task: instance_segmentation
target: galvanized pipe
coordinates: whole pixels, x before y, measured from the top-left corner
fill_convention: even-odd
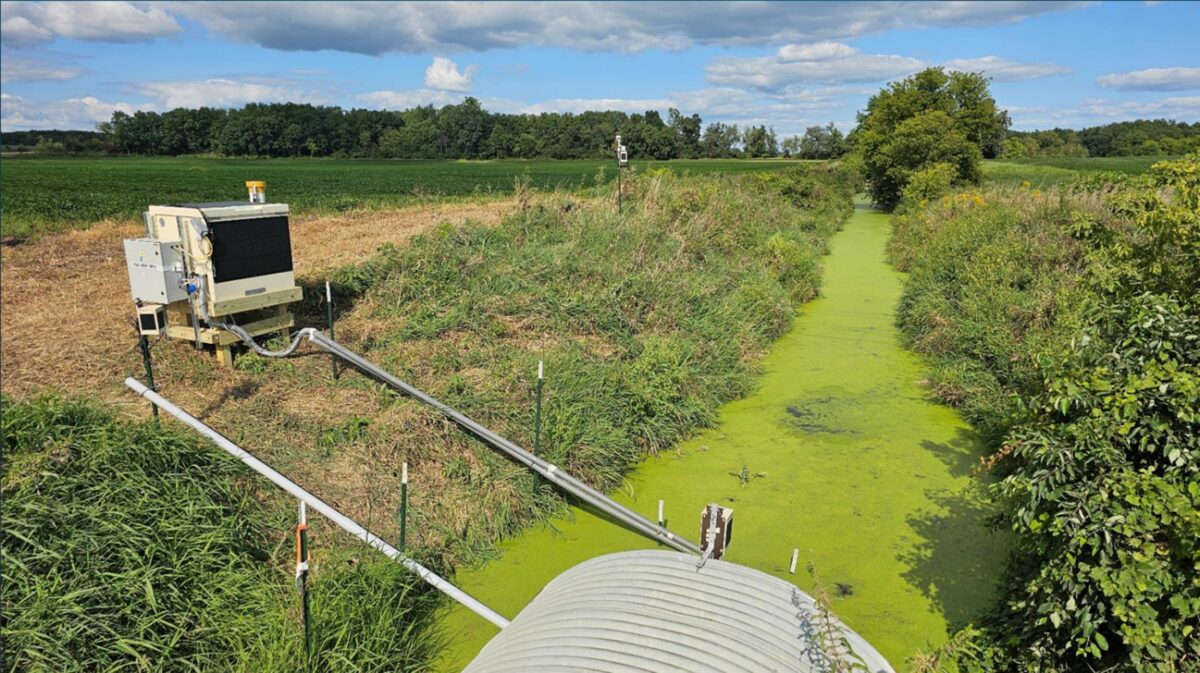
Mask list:
[[[125,380],[125,385],[141,396],[157,404],[159,408],[173,416],[229,453],[282,489],[327,517],[341,528],[403,565],[433,587],[500,628],[504,628],[509,624],[509,620],[401,552],[354,521],[272,468],[213,429],[170,402],[135,379],[131,377]]]
[[[307,334],[310,341],[393,389],[430,406],[481,440],[528,467],[573,496],[652,539],[657,540],[681,552],[699,555],[701,551],[698,545],[673,533],[636,512],[620,504],[564,471],[494,432],[446,404],[396,377],[318,331],[310,330]]]

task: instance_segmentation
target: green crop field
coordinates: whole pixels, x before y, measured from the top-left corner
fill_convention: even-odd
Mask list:
[[[1006,183],[1019,183],[1027,181],[1036,186],[1045,187],[1074,179],[1078,175],[1091,172],[1110,172],[1128,174],[1141,174],[1146,172],[1153,164],[1167,159],[1163,157],[1092,157],[1088,158],[1061,158],[1006,160],[990,160],[984,162],[984,176],[989,181]]]
[[[511,161],[361,160],[170,158],[4,158],[0,164],[0,186],[2,193],[3,237],[20,241],[44,233],[82,227],[105,218],[135,218],[148,204],[243,199],[245,180],[267,180],[270,200],[289,203],[297,210],[338,211],[406,205],[425,198],[469,197],[512,192],[515,181],[528,179],[535,187],[572,189],[594,184],[602,169],[607,180],[616,172],[611,162],[596,160],[563,161],[547,160]],[[658,162],[633,162],[636,170],[670,168],[678,172],[698,173],[779,170],[797,162],[782,160],[681,160]]]

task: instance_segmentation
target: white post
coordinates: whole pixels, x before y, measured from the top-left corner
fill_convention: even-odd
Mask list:
[[[795,573],[798,557],[798,547],[793,552],[790,563],[789,571],[790,575]]]
[[[664,524],[664,500],[660,499],[658,502],[658,524],[663,527]]]

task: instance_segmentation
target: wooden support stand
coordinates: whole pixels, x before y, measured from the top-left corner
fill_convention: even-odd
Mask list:
[[[222,321],[231,321],[240,326],[253,336],[257,337],[277,332],[286,337],[294,324],[294,317],[285,303],[274,306],[217,316],[213,316]],[[234,347],[240,343],[240,338],[232,332],[202,325],[199,332],[201,343],[213,346],[218,362],[223,366],[232,368],[234,364]],[[196,333],[192,321],[192,316],[186,303],[168,306],[167,327],[169,338],[194,342]]]

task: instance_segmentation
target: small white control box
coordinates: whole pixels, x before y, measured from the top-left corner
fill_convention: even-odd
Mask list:
[[[133,301],[150,304],[167,304],[187,299],[187,292],[184,286],[184,267],[178,241],[168,242],[145,238],[139,239],[128,239],[124,241],[131,292]]]

